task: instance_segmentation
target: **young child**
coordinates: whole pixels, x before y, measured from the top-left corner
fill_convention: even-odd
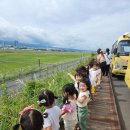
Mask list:
[[[74,85],[77,91],[79,91],[79,85],[80,79],[81,81],[84,77],[85,76],[81,73],[76,73],[74,77],[71,73],[68,73],[68,74],[75,83]]]
[[[77,116],[77,110],[76,103],[75,94],[78,98],[78,93],[76,89],[75,88],[73,83],[69,83],[63,86],[64,97],[63,104],[64,104],[62,110],[61,108],[62,112],[62,117],[64,121],[64,126],[65,130],[74,130],[75,127],[78,121]]]
[[[38,103],[40,106],[44,106],[45,108],[45,113],[49,114],[48,115],[48,117],[44,119],[44,124],[43,126],[44,130],[59,130],[59,119],[61,112],[60,113],[60,108],[56,106],[54,106],[54,100],[58,97],[55,97],[53,92],[49,90],[44,90],[46,91],[43,91],[39,94],[38,99],[39,100]]]
[[[85,80],[81,80],[79,84],[79,90],[80,90],[78,98],[77,97],[78,112],[79,125],[81,129],[82,130],[87,130],[87,126],[86,128],[87,124],[87,121],[86,121],[88,114],[88,106],[87,105],[90,99],[89,96],[90,94],[88,90],[87,89],[88,82],[84,79]]]
[[[33,109],[33,105],[32,105],[30,106],[29,106],[25,108],[20,112],[20,116],[19,123],[14,126],[13,125],[13,130],[20,130],[18,129],[23,130],[43,130],[43,122],[44,124],[43,118],[43,114],[39,111],[35,109]],[[45,119],[47,116],[47,114],[44,114]]]
[[[101,85],[101,69],[99,65],[100,64],[96,64],[96,86],[98,86],[98,88],[102,88]]]
[[[94,95],[96,91],[96,87],[99,86],[100,89],[101,87],[100,83],[101,81],[101,70],[98,63],[96,62],[94,62],[92,68],[89,70],[90,74],[90,79],[92,86],[92,96],[94,100]]]

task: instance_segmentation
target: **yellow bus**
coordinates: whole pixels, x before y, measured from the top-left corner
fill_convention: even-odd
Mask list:
[[[125,34],[119,37],[117,41],[113,44],[111,52],[112,54],[112,59],[110,64],[112,75],[112,76],[117,75],[115,76],[121,75],[125,76],[126,71],[128,64],[128,60],[130,52],[130,33],[125,33]]]

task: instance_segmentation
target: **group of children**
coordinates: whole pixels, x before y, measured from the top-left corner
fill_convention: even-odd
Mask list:
[[[48,90],[41,91],[38,97],[38,102],[39,106],[44,106],[45,110],[43,114],[39,111],[33,108],[33,106],[26,107],[23,111],[20,112],[20,116],[19,123],[14,126],[12,130],[17,130],[20,128],[23,130],[59,130],[60,127],[59,122],[61,118],[63,119],[64,123],[64,129],[67,130],[74,130],[77,123],[79,124],[79,128],[82,130],[87,130],[87,121],[86,121],[88,114],[88,103],[92,100],[94,100],[94,95],[96,90],[96,86],[100,86],[101,76],[101,70],[99,66],[94,59],[89,64],[85,66],[81,66],[76,69],[76,73],[74,76],[70,73],[67,74],[73,79],[74,83],[68,83],[63,86],[63,92],[64,96],[63,100],[63,104],[62,108],[57,107],[59,106],[54,105],[55,99],[57,98],[52,91]]]

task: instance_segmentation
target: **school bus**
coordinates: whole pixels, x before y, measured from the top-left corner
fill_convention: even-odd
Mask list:
[[[110,64],[112,75],[113,76],[117,76],[121,75],[125,76],[125,75],[127,68],[128,64],[128,60],[130,52],[130,33],[126,33],[124,34],[118,38],[118,40],[112,45],[112,49],[111,51],[112,55],[112,59]]]
[[[128,87],[130,88],[130,57],[129,55],[128,65],[125,76],[125,81]]]

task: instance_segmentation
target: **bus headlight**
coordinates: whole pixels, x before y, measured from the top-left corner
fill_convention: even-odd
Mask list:
[[[119,64],[115,64],[113,68],[116,69],[123,70],[123,67]]]

